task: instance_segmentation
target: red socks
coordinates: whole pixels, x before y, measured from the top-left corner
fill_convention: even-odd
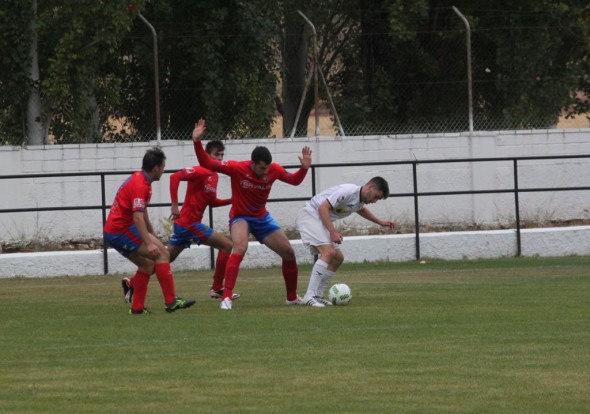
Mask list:
[[[150,278],[150,274],[138,270],[134,276],[130,280],[130,285],[133,289],[133,296],[131,309],[136,312],[141,311],[144,309],[148,286]]]
[[[223,298],[224,299],[228,297],[231,298],[233,293],[233,290],[235,286],[239,271],[240,266],[243,256],[236,253],[232,253],[229,257],[226,267],[225,278],[225,282]]]
[[[213,280],[212,289],[217,291],[223,288],[223,283],[225,275],[226,267],[228,260],[230,256],[230,253],[219,249],[218,253],[215,266],[215,270],[213,276]]]
[[[287,293],[287,300],[291,301],[297,298],[298,267],[297,264],[296,259],[290,260],[292,261],[283,260],[282,265],[282,271]]]
[[[295,259],[290,261],[283,260],[282,265],[282,271],[287,293],[287,300],[294,301],[297,297],[298,267]],[[231,299],[238,275],[240,266],[243,256],[232,252],[227,262],[225,277],[225,287],[223,296],[224,300],[227,296]]]
[[[154,269],[164,297],[165,305],[173,302],[176,295],[173,276],[171,269],[170,263],[166,262],[164,263],[156,263]]]

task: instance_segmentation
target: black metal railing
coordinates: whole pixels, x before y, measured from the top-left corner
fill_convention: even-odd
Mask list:
[[[412,165],[412,192],[390,194],[391,198],[413,198],[416,260],[420,260],[420,227],[419,202],[421,197],[509,193],[514,194],[514,206],[517,250],[515,255],[520,257],[522,252],[521,237],[521,224],[519,198],[519,193],[574,191],[583,191],[590,190],[590,186],[520,188],[518,177],[519,161],[550,160],[579,159],[590,158],[590,154],[582,154],[578,155],[542,156],[516,157],[484,158],[446,159],[380,162],[344,163],[317,164],[311,166],[311,193],[309,197],[278,198],[269,199],[269,203],[305,201],[317,193],[316,186],[316,170],[325,168],[391,166]],[[468,163],[505,162],[509,160],[512,164],[513,178],[513,187],[498,189],[420,192],[418,186],[418,164]],[[106,221],[107,211],[111,205],[107,204],[105,178],[106,176],[131,174],[135,171],[112,171],[108,172],[64,173],[11,175],[0,176],[0,180],[19,179],[54,178],[92,176],[99,176],[101,187],[101,205],[93,205],[0,209],[0,214],[7,213],[82,210],[101,210],[103,227]],[[103,238],[103,250],[104,274],[108,274],[108,258],[105,240]],[[212,228],[214,219],[213,209],[209,207],[209,223]],[[152,203],[150,207],[166,207],[172,205],[169,203]],[[211,269],[214,265],[214,251],[211,247],[210,261]],[[285,169],[298,168],[298,165],[285,165]],[[173,173],[179,170],[171,170],[166,173]]]

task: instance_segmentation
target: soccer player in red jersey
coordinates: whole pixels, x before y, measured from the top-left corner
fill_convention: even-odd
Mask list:
[[[228,260],[232,249],[232,243],[227,237],[202,223],[204,212],[207,206],[216,207],[231,204],[231,199],[217,199],[218,174],[199,166],[195,166],[191,168],[185,168],[175,173],[170,176],[171,217],[175,219],[173,233],[168,243],[167,248],[170,254],[170,261],[173,262],[179,254],[193,242],[210,246],[219,250],[217,257],[213,279],[213,283],[210,290],[210,296],[215,299],[223,297],[223,284],[227,260]],[[218,140],[208,142],[205,150],[210,158],[214,160],[223,160],[225,148],[224,144]],[[181,181],[187,181],[187,188],[184,202],[180,211],[178,205],[178,189]],[[231,299],[237,299],[240,295],[234,292]]]
[[[148,284],[152,273],[155,272],[163,293],[166,312],[171,312],[192,306],[196,301],[191,300],[186,301],[176,295],[173,276],[170,266],[168,251],[159,239],[150,221],[147,208],[152,194],[151,182],[159,180],[164,172],[166,156],[161,149],[155,147],[146,151],[142,163],[142,170],[134,173],[121,185],[116,194],[103,230],[105,238],[109,244],[138,267],[137,271],[130,281],[131,305],[130,314],[144,314],[149,313],[145,307]]]
[[[298,185],[303,181],[312,162],[311,149],[306,146],[299,157],[301,168],[294,173],[288,173],[279,163],[273,163],[270,151],[265,147],[259,146],[253,150],[250,161],[221,161],[211,159],[204,149],[200,140],[206,128],[202,118],[195,126],[192,135],[196,154],[201,166],[230,176],[232,195],[232,207],[230,211],[230,229],[233,246],[226,268],[223,298],[219,308],[226,310],[232,310],[232,295],[238,275],[241,262],[248,248],[248,238],[250,233],[259,241],[278,254],[282,259],[282,272],[286,288],[286,304],[303,305],[303,301],[297,294],[298,268],[294,251],[285,233],[265,208],[273,182],[279,180],[292,185]]]

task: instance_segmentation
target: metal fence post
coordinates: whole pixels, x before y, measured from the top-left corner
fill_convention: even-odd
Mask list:
[[[211,270],[215,269],[215,258],[214,247],[210,245],[210,268]],[[209,224],[210,228],[214,228],[213,208],[209,205],[208,209],[209,217]]]
[[[102,223],[103,229],[106,222],[106,193],[105,176],[102,172],[100,175],[101,181],[101,197],[102,203],[101,201],[102,207]],[[108,244],[105,237],[103,231],[103,273],[104,275],[108,274],[109,269],[108,262]]]
[[[464,23],[466,27],[466,38],[467,60],[468,98],[468,106],[469,126],[469,130],[470,136],[472,135],[474,130],[473,119],[472,86],[472,79],[471,56],[471,33],[470,26],[468,21],[460,11],[454,6],[452,6],[453,11],[461,18]]]
[[[412,162],[413,180],[413,192],[414,204],[415,226],[415,234],[416,256],[416,260],[420,260],[421,255],[420,250],[420,238],[419,219],[419,215],[418,204],[419,206],[418,197],[417,170],[417,161]]]
[[[341,123],[324,75],[319,64],[319,57],[317,43],[317,34],[316,29],[312,22],[299,10],[296,11],[298,12],[311,28],[313,35],[314,58],[312,62],[312,70],[308,77],[305,85],[303,94],[296,117],[295,124],[291,133],[290,138],[293,138],[301,112],[307,89],[312,75],[314,75],[315,83],[315,113],[315,120],[316,124],[315,129],[316,136],[318,136],[320,131],[319,124],[318,102],[319,96],[319,89],[317,76],[319,72],[325,90],[336,122],[341,135],[343,138],[345,135],[344,130]]]
[[[520,257],[522,252],[521,245],[521,227],[519,209],[519,195],[518,172],[518,160],[514,158],[513,162],[514,180],[514,186],[515,208],[516,233],[517,241],[517,256]]]
[[[160,106],[159,79],[159,68],[158,49],[157,42],[158,42],[156,30],[149,22],[141,13],[136,13],[139,17],[149,28],[152,33],[153,40],[154,58],[154,74],[155,88],[156,122],[156,130],[158,144],[160,144],[161,140]]]

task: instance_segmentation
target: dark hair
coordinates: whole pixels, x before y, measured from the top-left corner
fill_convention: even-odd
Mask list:
[[[262,146],[258,146],[252,151],[251,156],[251,160],[256,164],[257,164],[261,161],[266,162],[264,163],[268,164],[272,163],[272,156],[270,152],[266,147]]]
[[[142,170],[150,172],[157,166],[161,166],[167,158],[161,148],[157,147],[154,147],[147,150],[143,158],[142,165]]]
[[[209,154],[210,154],[215,150],[219,151],[223,151],[225,150],[225,146],[222,141],[218,140],[211,140],[206,143],[205,151]]]
[[[376,190],[382,192],[383,194],[383,199],[387,199],[389,196],[389,187],[387,181],[383,178],[379,176],[375,177],[374,177],[370,180],[369,180],[368,184],[372,184]]]

